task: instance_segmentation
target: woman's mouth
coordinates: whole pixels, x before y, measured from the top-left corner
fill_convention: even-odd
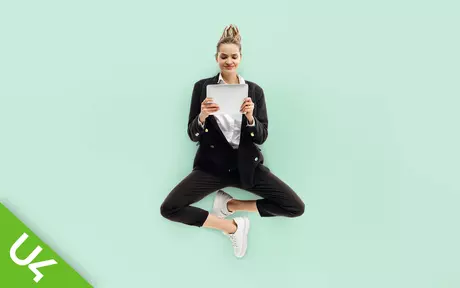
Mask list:
[[[231,70],[229,69],[233,69],[234,66],[225,66],[225,68]]]

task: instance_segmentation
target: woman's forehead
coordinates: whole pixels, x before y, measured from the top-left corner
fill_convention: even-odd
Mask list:
[[[222,44],[219,48],[219,53],[230,55],[231,54],[239,54],[239,47],[237,45],[231,44]]]

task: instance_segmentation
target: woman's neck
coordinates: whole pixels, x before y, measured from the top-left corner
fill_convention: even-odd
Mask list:
[[[222,73],[221,72],[222,77],[225,82],[225,83],[230,84],[239,84],[239,79],[237,75],[237,74],[226,75]]]

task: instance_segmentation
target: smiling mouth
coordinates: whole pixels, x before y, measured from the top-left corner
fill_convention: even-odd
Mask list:
[[[235,66],[225,66],[225,68],[230,69],[231,69]]]

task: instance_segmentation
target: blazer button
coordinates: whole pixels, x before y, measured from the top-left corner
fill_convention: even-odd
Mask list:
[[[255,134],[252,132],[250,134],[253,138]]]
[[[208,129],[206,127],[205,132],[208,132]]]
[[[255,156],[254,161],[258,161],[258,159],[260,158],[256,157]]]
[[[210,145],[211,149],[212,148],[216,147],[214,145]]]

